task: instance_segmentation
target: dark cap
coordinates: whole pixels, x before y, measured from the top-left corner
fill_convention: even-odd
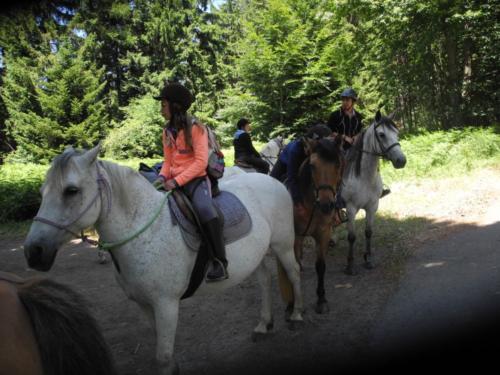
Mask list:
[[[165,99],[171,102],[180,104],[183,108],[183,109],[187,111],[191,105],[193,101],[193,97],[189,91],[186,87],[179,83],[167,83],[161,91],[159,96],[155,96],[154,99],[159,100]]]
[[[357,94],[354,89],[350,88],[352,87],[347,87],[341,94],[341,98],[347,97],[348,98],[352,98],[355,102],[357,99]]]

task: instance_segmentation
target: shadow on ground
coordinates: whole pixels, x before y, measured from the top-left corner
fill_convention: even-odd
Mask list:
[[[256,281],[252,278],[223,294],[200,299],[192,298],[182,302],[176,341],[176,356],[183,374],[331,373],[370,371],[378,369],[406,370],[417,367],[424,369],[428,359],[435,359],[443,369],[455,355],[455,363],[491,363],[492,359],[482,357],[493,349],[477,337],[498,328],[490,324],[490,310],[475,315],[473,308],[467,316],[467,322],[480,320],[479,325],[463,324],[458,317],[454,328],[435,329],[440,337],[419,337],[415,332],[403,330],[407,319],[419,311],[429,314],[436,312],[428,305],[440,300],[443,284],[442,278],[415,273],[421,264],[441,262],[444,256],[455,258],[456,269],[433,267],[428,268],[443,274],[454,272],[446,282],[453,286],[457,270],[461,270],[462,286],[469,286],[468,279],[482,275],[481,285],[500,285],[498,266],[498,246],[489,247],[465,238],[492,236],[491,241],[499,241],[500,223],[482,227],[475,225],[433,221],[418,217],[402,220],[384,216],[376,218],[373,255],[376,268],[370,271],[362,268],[363,230],[358,221],[358,239],[355,263],[360,271],[357,276],[348,276],[343,273],[347,248],[344,229],[340,227],[337,246],[329,250],[325,283],[330,312],[324,315],[314,313],[316,279],[314,265],[315,258],[311,240],[306,242],[308,247],[304,252],[303,288],[306,308],[304,327],[297,331],[289,330],[283,318],[283,304],[278,292],[275,269],[273,277],[273,307],[275,323],[274,331],[265,341],[254,343],[250,340],[251,331],[257,323],[260,305],[260,294]],[[110,346],[121,374],[154,374],[154,332],[148,325],[143,314],[134,303],[126,299],[113,277],[112,264],[99,265],[96,249],[80,244],[71,244],[61,251],[51,272],[44,275],[74,287],[87,298]],[[0,248],[0,270],[25,277],[40,274],[27,268],[21,249],[22,238],[3,238]],[[460,267],[479,255],[495,265],[476,262],[476,272],[466,272]],[[467,289],[453,289],[454,294],[464,292],[478,297],[469,299],[469,303],[483,304],[483,294]],[[449,298],[439,305],[445,322],[447,303],[451,310],[455,308]],[[384,342],[385,335],[399,330],[404,333],[393,336],[392,343]],[[435,297],[429,300],[424,290],[434,291]],[[462,356],[463,351],[469,352],[469,357]],[[462,249],[457,254],[457,248],[466,243]],[[483,273],[481,267],[490,267]],[[420,300],[427,304],[423,309]],[[485,298],[495,298],[489,294]]]

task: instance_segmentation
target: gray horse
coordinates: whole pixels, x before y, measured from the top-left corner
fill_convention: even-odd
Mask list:
[[[373,225],[383,186],[382,180],[379,171],[379,158],[390,160],[395,168],[399,169],[404,167],[406,163],[406,158],[400,146],[398,135],[399,131],[393,120],[394,113],[386,117],[381,115],[380,111],[377,111],[375,120],[367,129],[362,132],[346,155],[347,165],[343,175],[341,190],[341,194],[346,204],[348,220],[347,226],[348,230],[349,251],[347,259],[346,273],[351,275],[355,273],[353,265],[353,251],[356,238],[354,218],[360,209],[364,209],[366,213],[364,266],[369,269],[373,268],[371,260],[371,239],[373,232]]]

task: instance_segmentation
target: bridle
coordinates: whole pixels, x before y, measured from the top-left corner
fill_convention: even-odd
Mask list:
[[[97,245],[98,241],[93,240],[84,235],[83,229],[80,234],[78,234],[69,228],[86,214],[100,197],[102,203],[103,201],[103,191],[106,191],[108,206],[107,204],[106,216],[108,215],[111,208],[111,198],[110,187],[108,182],[101,173],[99,163],[96,163],[97,171],[97,176],[96,181],[98,186],[98,190],[94,196],[85,208],[73,219],[66,223],[58,223],[49,219],[38,216],[34,217],[32,221],[38,221],[68,232],[85,242],[89,243],[93,245]]]
[[[279,149],[278,154],[274,157],[268,156],[262,153],[260,153],[261,157],[267,162],[269,163],[271,168],[273,168],[276,162],[273,163],[271,160],[271,158],[276,158],[276,161],[277,161],[284,147],[283,142],[279,142],[275,139],[271,140],[273,141],[278,145]]]
[[[305,230],[302,234],[302,237],[306,235],[311,225],[316,209],[320,204],[319,198],[319,194],[321,190],[328,190],[332,192],[335,201],[337,197],[337,189],[332,186],[328,184],[320,184],[317,187],[313,179],[313,184],[315,196],[315,199],[309,220]],[[340,176],[342,176],[345,165],[344,159],[343,161],[342,159],[340,169]],[[308,157],[306,162],[310,163],[310,157]]]
[[[92,206],[96,202],[99,197],[103,203],[103,190],[106,190],[107,200],[108,203],[105,217],[107,217],[111,209],[111,191],[109,183],[102,174],[99,168],[99,162],[97,162],[97,180],[98,190],[95,195],[84,210],[83,210],[72,220],[70,222],[61,224],[51,220],[38,216],[33,219],[35,221],[39,221],[70,233],[74,236],[92,245],[97,246],[102,250],[111,250],[111,249],[122,245],[137,237],[145,231],[159,216],[171,192],[170,191],[165,193],[161,203],[152,217],[138,230],[132,233],[120,240],[112,242],[96,241],[89,238],[84,234],[83,229],[80,235],[70,229],[70,226],[77,222]],[[116,265],[113,254],[109,251]],[[117,264],[118,272],[120,267]]]
[[[380,121],[375,123],[374,128],[374,134],[381,152],[379,153],[363,149],[362,152],[374,155],[379,156],[385,159],[388,159],[387,155],[391,149],[397,146],[401,146],[399,142],[395,142],[386,148],[384,146],[381,139],[376,130],[379,126],[383,125],[382,121]],[[390,126],[394,126],[395,125],[389,124]]]

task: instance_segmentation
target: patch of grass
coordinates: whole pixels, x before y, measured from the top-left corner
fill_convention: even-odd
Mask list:
[[[407,163],[404,169],[395,170],[391,163],[386,161],[381,163],[381,173],[385,182],[389,184],[395,181],[404,180],[416,180],[422,178],[442,178],[460,176],[477,169],[495,166],[500,166],[500,136],[495,127],[485,128],[470,128],[442,131],[428,132],[417,135],[408,135],[401,140],[401,147],[407,158]]]

